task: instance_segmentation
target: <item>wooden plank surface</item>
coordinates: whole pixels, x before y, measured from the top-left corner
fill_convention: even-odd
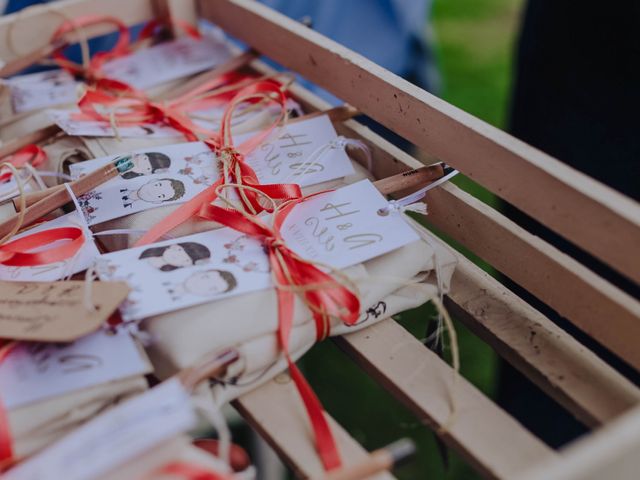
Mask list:
[[[515,473],[553,456],[554,452],[462,377],[457,377],[454,383],[453,370],[407,331],[393,320],[386,320],[360,331],[333,339],[338,346],[351,356],[366,372],[411,409],[421,421],[438,433],[445,442],[461,454],[466,461],[488,478],[510,479]],[[445,432],[441,430],[450,419],[452,394],[455,398],[457,410],[453,423]]]
[[[640,401],[639,390],[612,368],[545,317],[485,273],[475,267],[463,255],[457,254],[459,265],[448,304],[468,326],[518,369],[574,415],[588,425],[595,426],[613,419]],[[573,296],[549,295],[555,308],[572,316],[571,320],[580,324],[593,319],[610,326],[625,318],[624,311],[616,302],[615,296],[606,296],[600,289],[602,280],[579,268],[563,270],[570,259],[549,246],[537,248],[539,239],[528,234],[524,235],[514,223],[472,198],[450,183],[429,194],[429,215],[427,219],[481,256],[504,269],[507,274],[516,278],[528,289],[534,289],[538,278],[543,287],[547,272],[561,279]],[[335,126],[342,135],[363,140],[371,149],[375,177],[385,177],[419,166],[419,162],[356,121],[349,121]],[[328,104],[304,89],[294,88],[295,97],[309,110],[327,108]],[[467,239],[455,233],[457,229],[462,229],[461,220],[454,215],[447,215],[450,201],[470,217],[465,220],[474,226]],[[633,336],[618,335],[619,328],[611,328],[609,346],[624,345],[632,347],[637,343]],[[501,230],[500,242],[491,242]],[[570,311],[571,305],[577,301],[579,307]],[[599,312],[600,318],[593,317],[592,311]],[[605,292],[612,287],[608,283]]]
[[[562,252],[508,220],[500,213],[453,185],[446,185],[430,192],[426,198],[430,213],[428,217],[429,222],[513,280],[640,371],[640,350],[637,343],[640,338],[640,302],[613,285]]]
[[[534,468],[518,476],[513,480],[603,480],[607,479],[616,480],[635,480],[639,479],[640,460],[640,406],[593,434],[585,438],[580,439],[564,449],[559,457],[550,461],[546,461]]]
[[[7,61],[15,58],[15,53],[22,54],[48,43],[50,38],[59,25],[67,19],[89,14],[115,16],[128,25],[140,23],[151,19],[153,15],[152,6],[150,0],[62,0],[45,4],[31,6],[15,14],[0,16],[0,59]],[[102,25],[85,29],[88,38],[115,30],[111,25]],[[9,34],[17,52],[10,50]],[[11,22],[15,22],[15,27],[10,27]]]
[[[284,462],[293,470],[297,477],[302,478],[319,475],[324,471],[314,448],[309,423],[300,397],[288,374],[281,374],[273,380],[233,402],[234,406],[247,421],[272,447]],[[345,465],[356,464],[366,458],[367,452],[332,418],[328,417],[333,432],[335,436]],[[372,480],[392,480],[396,477],[386,472],[376,476]]]
[[[249,0],[200,0],[202,15],[275,60],[320,85],[431,154],[449,163],[494,192],[635,281],[640,281],[640,256],[635,252],[640,242],[640,208],[638,204],[543,153],[433,96],[325,37],[256,2]]]
[[[495,349],[504,358],[586,425],[597,426],[613,420],[640,403],[640,391],[637,387],[547,318],[461,255],[458,255],[458,265],[452,281],[451,292],[446,298],[445,304],[452,315],[458,319]]]

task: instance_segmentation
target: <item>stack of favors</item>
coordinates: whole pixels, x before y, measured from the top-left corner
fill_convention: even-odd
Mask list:
[[[305,112],[291,92],[294,76],[262,69],[251,52],[240,53],[217,28],[177,24],[178,38],[157,41],[162,25],[152,21],[134,41],[127,27],[112,18],[84,17],[62,22],[50,42],[60,46],[47,61],[57,67],[3,78],[0,84],[0,213],[0,304],[0,470],[8,479],[211,478],[254,478],[255,472],[249,461],[235,462],[221,407],[288,370],[305,402],[313,427],[310,435],[327,470],[340,467],[334,438],[322,435],[323,409],[294,363],[318,341],[364,328],[447,294],[456,261],[451,251],[404,212],[419,196],[392,202],[386,196],[407,188],[407,183],[377,182],[372,176],[373,159],[365,143],[338,135],[334,123],[347,119],[338,108],[325,113]],[[102,22],[116,23],[118,39],[109,51],[97,52],[80,64],[67,59],[65,37],[77,30]],[[215,454],[192,443],[203,426],[218,433]],[[422,168],[429,176],[415,190],[444,175],[443,165]]]

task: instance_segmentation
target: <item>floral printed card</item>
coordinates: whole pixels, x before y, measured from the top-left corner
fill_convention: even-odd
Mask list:
[[[99,259],[98,274],[103,281],[126,281],[132,290],[121,308],[124,321],[135,321],[151,316],[231,296],[269,288],[273,285],[268,257],[260,240],[228,228],[224,228],[107,254]],[[388,202],[369,181],[365,180],[343,188],[316,196],[296,206],[283,226],[281,233],[287,245],[304,259],[318,261],[336,268],[344,268],[378,256],[418,240],[419,236],[399,213],[382,214],[381,209],[388,206]],[[263,221],[269,221],[268,216],[263,216]]]
[[[164,205],[184,203],[219,179],[219,163],[214,153],[203,142],[192,142],[149,149],[138,150],[130,154],[134,165],[133,169],[107,182],[96,189],[77,199],[89,226],[109,220]],[[246,162],[254,169],[261,183],[297,183],[304,186],[340,178],[353,173],[353,167],[344,150],[337,142],[338,137],[328,117],[322,116],[290,124],[280,129],[246,158]],[[110,156],[74,164],[70,167],[72,176],[76,178],[89,173],[113,161],[118,156]],[[235,140],[237,145],[252,135],[242,135]]]

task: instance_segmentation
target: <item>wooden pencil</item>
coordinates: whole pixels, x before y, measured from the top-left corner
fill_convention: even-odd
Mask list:
[[[395,466],[411,457],[415,454],[415,445],[410,439],[401,439],[382,449],[372,452],[367,459],[360,463],[344,467],[328,473],[324,476],[318,478],[324,480],[364,480],[384,471],[390,470]]]
[[[123,173],[134,167],[129,157],[123,157],[115,160],[111,163],[71,183],[70,185],[74,194],[79,195],[86,193],[121,173]],[[69,195],[67,189],[62,187],[28,207],[25,212],[22,226],[28,226],[49,213],[66,204],[69,200]],[[18,215],[16,214],[0,224],[0,236],[3,236],[10,232],[18,221]]]

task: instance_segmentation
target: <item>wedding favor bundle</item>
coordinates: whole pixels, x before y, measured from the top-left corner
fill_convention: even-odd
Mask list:
[[[327,470],[339,467],[342,461],[320,403],[294,363],[317,342],[329,336],[347,334],[440,297],[448,291],[456,257],[404,213],[421,195],[390,202],[385,195],[415,185],[373,181],[369,151],[362,142],[338,136],[329,114],[306,114],[287,91],[293,77],[285,74],[262,76],[246,68],[253,54],[234,54],[221,33],[202,35],[192,25],[174,25],[185,34],[168,42],[152,43],[158,22],[150,23],[133,43],[128,30],[116,18],[88,17],[64,22],[53,36],[55,69],[3,79],[0,103],[4,159],[0,174],[4,218],[0,224],[0,304],[0,465],[8,479],[68,478],[252,478],[252,467],[233,468],[229,461],[229,434],[219,408],[288,369],[305,405],[317,452]],[[64,57],[66,35],[102,21],[116,25],[119,37],[113,48],[76,64]],[[220,445],[217,458],[192,445],[188,434],[204,422],[217,431]],[[425,184],[445,174],[442,164],[415,171]]]

